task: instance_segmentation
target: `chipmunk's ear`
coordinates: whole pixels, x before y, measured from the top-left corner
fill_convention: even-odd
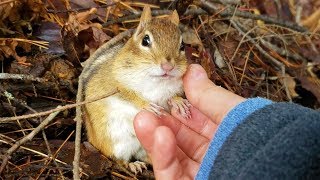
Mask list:
[[[180,22],[179,17],[179,16],[176,10],[172,11],[174,12],[169,16],[170,21],[176,25],[178,26],[179,24],[179,20]]]
[[[140,22],[141,24],[141,22],[145,22],[145,23],[151,20],[152,17],[151,12],[150,6],[146,5],[148,6],[145,6],[141,15]]]
[[[152,18],[150,6],[145,6],[141,15],[140,22],[136,30],[135,35],[136,36],[141,33],[141,32],[145,26]]]

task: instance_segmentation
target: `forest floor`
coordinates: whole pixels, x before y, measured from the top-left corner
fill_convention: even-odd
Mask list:
[[[75,108],[80,105],[76,100],[78,78],[82,70],[82,63],[97,49],[120,33],[135,28],[138,24],[141,11],[146,4],[151,5],[153,15],[163,19],[176,8],[180,16],[180,28],[183,34],[188,62],[201,64],[214,83],[247,98],[259,96],[278,101],[290,101],[315,109],[320,108],[320,0],[314,0],[170,0],[149,0],[129,1],[107,0],[0,0],[0,134],[0,178],[5,179],[72,179],[74,167],[80,167],[80,179],[154,179],[151,165],[142,174],[134,175],[110,159],[91,149],[87,141],[85,128],[76,131]],[[73,164],[76,148],[80,148],[80,162]],[[81,146],[75,146],[76,132],[81,136]]]

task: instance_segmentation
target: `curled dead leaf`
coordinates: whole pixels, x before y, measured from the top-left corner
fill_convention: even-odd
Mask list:
[[[75,70],[70,63],[64,60],[60,59],[54,61],[51,67],[51,72],[57,77],[64,80],[72,80],[75,76]]]
[[[91,8],[90,10],[83,12],[77,13],[72,13],[70,14],[67,22],[65,25],[65,29],[68,31],[70,31],[77,36],[80,31],[89,27],[93,26],[102,28],[101,24],[100,26],[95,23],[88,23],[87,21],[89,20],[90,16],[91,15],[97,12],[97,9],[95,8]]]
[[[204,48],[203,47],[202,43],[196,33],[195,30],[190,28],[186,26],[184,26],[180,28],[182,32],[182,37],[183,41],[187,44],[189,44],[193,46],[199,46],[200,49]]]
[[[15,58],[19,63],[25,63],[26,59],[26,57],[21,57],[17,54],[16,50],[15,50],[18,44],[18,42],[12,39],[0,39],[0,50],[5,57],[8,58],[11,56]]]
[[[309,28],[311,32],[312,31],[315,30],[320,24],[320,9],[317,10],[307,18],[305,19],[301,22],[303,26],[305,26]]]
[[[10,16],[12,9],[14,9],[16,4],[19,2],[15,1],[12,1],[8,3],[6,3],[4,2],[7,2],[7,0],[0,0],[0,4],[1,3],[5,3],[3,4],[0,6],[0,20],[2,21],[8,17]]]
[[[221,54],[217,48],[214,53],[214,61],[217,66],[221,69],[226,68],[227,66]]]
[[[295,98],[299,96],[299,93],[298,95],[295,89],[296,87],[296,83],[293,77],[292,77],[288,74],[287,73],[283,79],[282,78],[282,83],[286,85],[290,94],[291,98]]]
[[[316,77],[304,76],[297,78],[300,80],[301,84],[301,86],[305,89],[309,91],[317,98],[318,102],[320,102],[320,80]]]

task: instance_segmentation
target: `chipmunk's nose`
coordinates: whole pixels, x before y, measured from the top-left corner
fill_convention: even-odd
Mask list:
[[[169,62],[164,62],[166,63],[161,63],[161,68],[166,72],[170,72],[173,68],[174,70],[174,65],[173,64]]]

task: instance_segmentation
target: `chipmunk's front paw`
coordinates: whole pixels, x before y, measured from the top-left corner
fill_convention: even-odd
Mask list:
[[[182,117],[186,119],[190,119],[191,117],[190,107],[192,106],[188,100],[186,99],[181,98],[183,97],[174,97],[168,101],[168,104],[173,107],[171,108],[177,109],[182,116]]]
[[[139,161],[134,161],[136,162],[132,162],[128,163],[128,169],[136,175],[139,171],[141,174],[144,169],[146,170],[147,168],[146,163]]]
[[[162,112],[160,111],[164,110],[164,108],[154,103],[150,103],[148,107],[146,108],[145,109],[149,111],[154,113],[155,115],[160,116],[162,115]]]

